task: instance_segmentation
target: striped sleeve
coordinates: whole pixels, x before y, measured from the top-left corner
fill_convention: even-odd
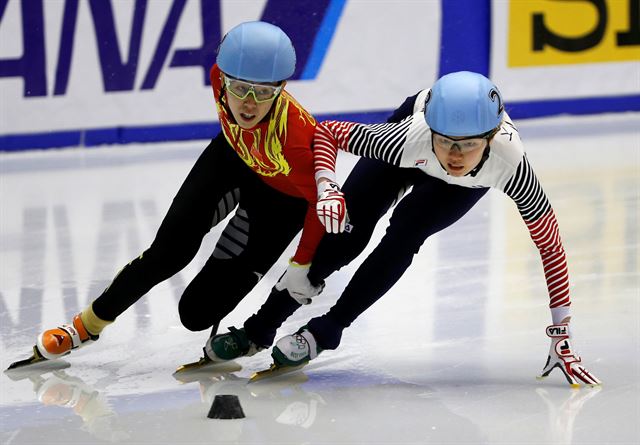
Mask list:
[[[326,121],[317,127],[314,139],[314,159],[316,175],[321,171],[328,171],[335,172],[335,165],[337,149],[341,149],[359,156],[380,160],[399,167],[407,135],[412,122],[412,116],[398,123],[389,123],[366,125],[347,122]]]
[[[335,167],[338,148],[346,150],[350,130],[356,123],[329,121],[316,125],[313,144],[314,148],[314,164],[316,176],[321,172],[326,171],[335,172]]]
[[[556,218],[552,208],[525,155],[517,168],[515,174],[510,178],[505,187],[504,192],[513,199],[529,231],[531,237],[541,255],[545,277],[550,299],[550,308],[567,307],[571,304],[569,289],[569,279],[565,252],[562,243]]]

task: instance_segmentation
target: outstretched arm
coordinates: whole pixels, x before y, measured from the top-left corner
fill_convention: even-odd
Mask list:
[[[392,123],[367,125],[348,122],[326,121],[317,127],[314,137],[314,155],[315,175],[319,194],[317,210],[318,216],[328,232],[337,233],[344,231],[346,227],[347,213],[344,199],[336,180],[335,169],[337,150],[341,149],[359,156],[380,160],[396,166],[400,165],[404,143],[412,121],[411,116],[400,123]]]
[[[549,304],[554,324],[568,322],[570,317],[570,300],[568,271],[565,252],[562,243],[556,218],[552,208],[537,178],[525,155],[515,173],[505,187],[505,193],[514,200],[534,242],[540,253],[542,261],[550,300]]]
[[[314,162],[317,179],[323,172],[334,173],[337,149],[341,149],[356,155],[382,161],[399,167],[407,135],[413,121],[413,115],[400,122],[377,124],[359,124],[350,122],[326,121],[317,127],[314,137]]]
[[[317,210],[318,216],[329,233],[338,233],[346,230],[348,218],[344,198],[337,182],[335,173],[337,152],[339,148],[351,152],[359,156],[370,157],[398,165],[404,141],[412,121],[410,117],[421,107],[426,94],[426,90],[409,97],[397,108],[387,120],[387,124],[367,125],[349,122],[327,121],[317,126],[314,138],[314,158],[315,174],[318,191],[318,203]],[[370,151],[369,146],[373,147]]]
[[[514,174],[505,187],[505,192],[516,202],[518,209],[541,256],[549,297],[549,304],[553,324],[546,329],[546,333],[552,339],[547,361],[539,378],[547,377],[553,369],[559,368],[571,386],[579,386],[581,382],[588,385],[599,385],[601,381],[583,366],[580,357],[574,352],[570,341],[571,337],[569,325],[570,319],[570,299],[568,270],[565,252],[563,247],[555,214],[537,178],[526,157],[524,155]]]

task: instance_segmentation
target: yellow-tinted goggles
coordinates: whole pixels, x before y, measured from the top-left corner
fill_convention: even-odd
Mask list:
[[[266,102],[275,98],[282,90],[284,85],[282,84],[277,86],[259,83],[253,83],[228,77],[229,76],[224,75],[224,84],[228,92],[238,99],[243,100],[251,93],[257,103]]]

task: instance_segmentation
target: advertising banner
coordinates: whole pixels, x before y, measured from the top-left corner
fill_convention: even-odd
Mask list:
[[[486,74],[500,86],[513,118],[570,113],[593,113],[640,110],[640,0],[421,0],[0,0],[0,151],[12,150],[211,138],[219,129],[208,74],[221,39],[230,28],[244,21],[261,20],[279,25],[292,39],[297,52],[297,68],[286,88],[318,119],[337,117],[365,122],[381,121],[409,96],[432,84],[439,76],[462,68]]]
[[[636,0],[587,0],[581,1],[557,0],[497,1],[493,2],[492,19],[494,23],[491,56],[491,78],[497,83],[508,100],[535,108],[535,102],[547,111],[539,110],[540,115],[562,112],[570,113],[637,110],[640,97],[640,2]]]

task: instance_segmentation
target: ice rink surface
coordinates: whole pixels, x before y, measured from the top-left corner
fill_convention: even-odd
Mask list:
[[[587,367],[605,383],[601,388],[571,389],[557,370],[543,382],[535,380],[546,360],[549,344],[544,329],[551,322],[541,260],[512,201],[493,190],[460,222],[427,241],[402,280],[345,332],[340,349],[324,352],[301,373],[247,385],[248,376],[270,364],[269,351],[239,361],[241,371],[203,376],[201,380],[182,384],[171,375],[178,364],[198,359],[208,332],[192,333],[180,326],[176,304],[185,285],[206,260],[221,229],[217,226],[205,240],[199,254],[185,270],[155,288],[103,332],[99,341],[46,368],[12,375],[0,374],[0,444],[88,444],[93,443],[200,444],[636,444],[640,442],[640,296],[639,283],[640,113],[572,118],[566,117],[518,122],[529,157],[555,210],[568,257],[572,288],[574,345]],[[146,249],[182,180],[207,141],[179,144],[113,147],[0,155],[0,364],[4,370],[13,361],[27,357],[38,333],[70,319],[104,290],[119,268]],[[330,278],[324,293],[288,320],[277,336],[293,332],[313,316],[329,309],[363,257]],[[238,326],[262,304],[293,250],[291,246],[275,267],[221,325]],[[213,420],[206,417],[215,395],[237,394],[247,418],[237,420]],[[355,159],[348,155],[340,156],[341,176],[345,176]],[[376,237],[383,233],[387,220],[380,221]]]

